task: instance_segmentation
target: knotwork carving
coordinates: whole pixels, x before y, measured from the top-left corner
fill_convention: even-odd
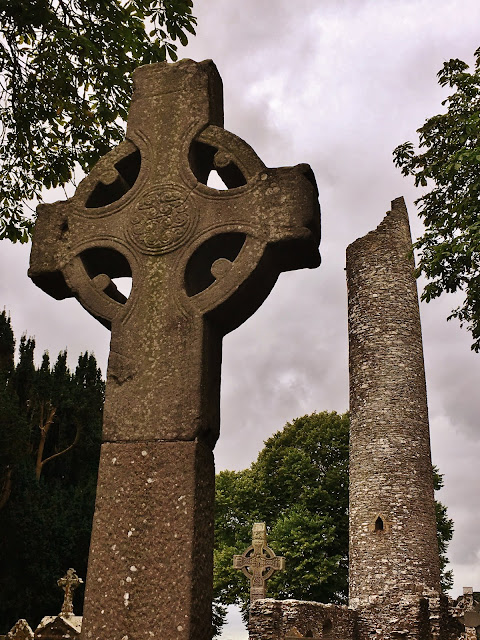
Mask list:
[[[196,209],[187,205],[189,193],[182,185],[174,184],[163,184],[143,194],[136,207],[136,212],[132,219],[128,232],[131,239],[142,252],[158,255],[172,251],[186,242],[194,230],[197,217]]]

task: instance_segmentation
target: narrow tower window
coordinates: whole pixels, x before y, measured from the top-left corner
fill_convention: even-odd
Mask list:
[[[332,622],[329,618],[324,621],[322,629],[322,635],[324,636],[328,636],[331,634],[332,628]]]
[[[383,531],[384,529],[384,523],[381,517],[380,516],[376,519],[375,524],[375,531]]]

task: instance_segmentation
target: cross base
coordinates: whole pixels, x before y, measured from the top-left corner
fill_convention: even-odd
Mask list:
[[[211,620],[214,481],[214,465],[211,450],[199,442],[134,442],[128,443],[106,443],[102,445],[97,494],[97,503],[93,527],[88,574],[95,579],[87,579],[83,636],[90,640],[167,638],[171,640],[210,640],[212,631],[204,621]]]

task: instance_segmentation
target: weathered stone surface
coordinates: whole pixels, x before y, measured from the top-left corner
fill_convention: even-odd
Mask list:
[[[403,594],[400,589],[396,596],[390,592],[387,596],[372,597],[370,602],[358,608],[358,628],[361,639],[366,640],[374,636],[393,640],[401,638],[405,640],[455,640],[461,638],[462,626],[449,612],[448,605],[448,598],[442,594],[431,597],[425,597],[421,595]]]
[[[411,239],[407,212],[403,198],[392,201],[392,209],[377,228],[347,248],[347,276],[349,304],[350,384],[351,431],[350,436],[350,555],[349,581],[351,606],[369,605],[375,597],[387,594],[436,596],[440,589],[440,574],[433,492],[433,485],[421,331],[413,258],[409,257]]]
[[[156,638],[208,640],[211,636],[211,629],[207,624],[211,616],[214,476],[213,457],[209,447],[197,442],[157,442],[149,443],[104,443],[101,459],[84,610],[84,639],[101,640],[127,637],[136,640]]]
[[[184,60],[176,64],[162,63],[139,68],[134,75],[134,91],[125,141],[99,161],[69,201],[38,207],[29,274],[37,285],[56,298],[75,296],[87,311],[112,330],[105,405],[100,483],[88,571],[83,632],[86,638],[106,640],[105,633],[120,640],[156,637],[201,639],[210,637],[212,562],[213,459],[205,450],[213,448],[219,434],[219,396],[222,337],[245,321],[265,300],[281,271],[319,265],[320,218],[315,180],[309,165],[269,170],[245,142],[223,129],[222,83],[214,63]],[[132,276],[132,288],[128,299],[115,288],[115,278]],[[206,178],[215,169],[228,187],[225,191],[209,188]],[[141,565],[141,581],[129,567]],[[127,578],[132,580],[132,589],[126,589]]]
[[[281,601],[270,599],[262,599],[252,604],[250,612],[249,631],[249,640],[285,640],[296,637],[300,638],[307,637],[325,640],[357,640],[357,613],[344,606],[294,600]]]
[[[379,640],[466,640],[462,635],[463,625],[450,613],[448,598],[444,595],[428,598],[417,595],[399,595],[395,597],[389,596],[378,596],[369,603],[354,609],[344,606],[292,600],[281,601],[268,599],[258,600],[252,605],[249,624],[250,640],[288,640],[305,637],[316,638],[323,640],[371,640],[375,637]]]
[[[268,546],[267,541],[266,527],[265,523],[254,523],[252,531],[252,545],[245,550],[243,554],[233,556],[233,568],[241,570],[250,582],[250,603],[266,597],[266,581],[272,576],[274,572],[285,568],[285,558],[276,555],[272,549]]]
[[[458,598],[452,612],[454,617],[465,627],[464,632],[465,640],[476,640],[477,636],[477,630],[480,630],[480,603],[475,601],[473,589],[472,587],[464,587],[463,591],[463,595]]]

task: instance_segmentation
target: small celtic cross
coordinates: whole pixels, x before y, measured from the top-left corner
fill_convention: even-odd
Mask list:
[[[245,550],[243,554],[233,556],[233,567],[242,571],[246,577],[250,579],[250,602],[252,603],[259,599],[265,598],[266,590],[266,581],[272,576],[274,572],[285,568],[285,559],[276,555],[267,543],[266,527],[265,523],[254,523],[252,531],[252,545]]]
[[[62,588],[65,592],[64,599],[60,615],[63,616],[69,616],[74,614],[73,607],[73,599],[74,591],[79,585],[83,584],[83,580],[78,577],[74,569],[70,567],[65,576],[57,581],[58,586]]]

